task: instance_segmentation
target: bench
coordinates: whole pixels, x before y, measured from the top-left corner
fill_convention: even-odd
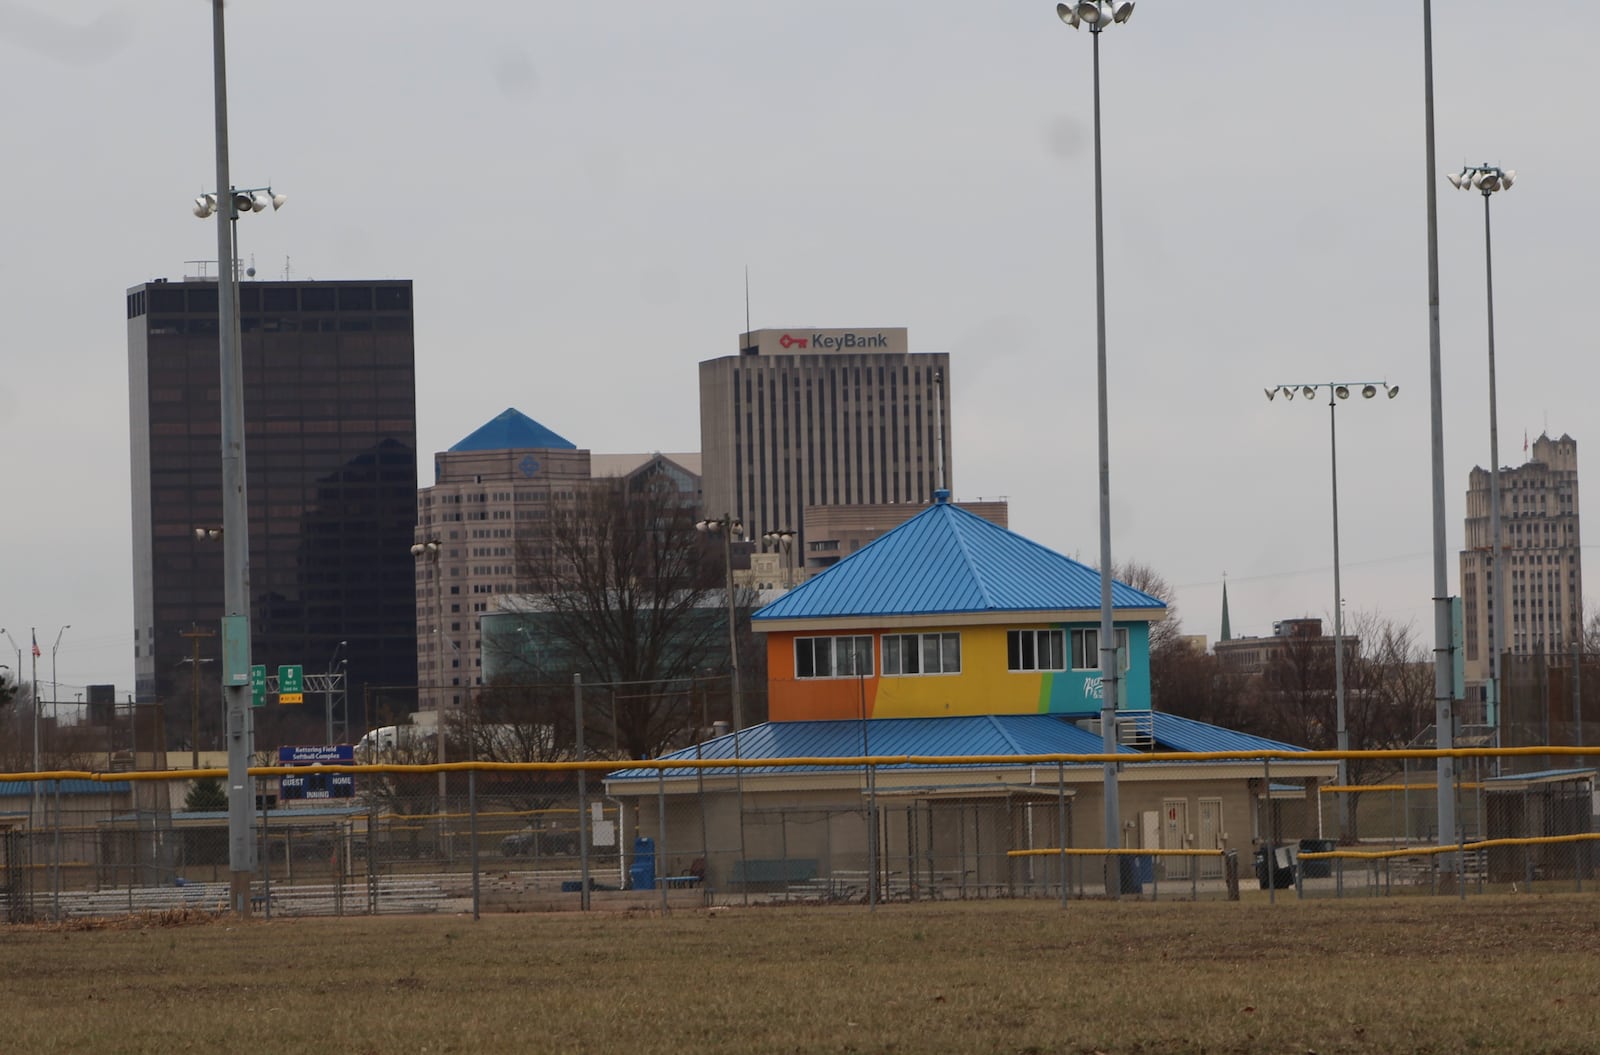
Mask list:
[[[818,878],[819,863],[816,859],[786,858],[782,859],[742,859],[734,861],[730,879],[731,884],[738,887],[773,886],[808,882]]]

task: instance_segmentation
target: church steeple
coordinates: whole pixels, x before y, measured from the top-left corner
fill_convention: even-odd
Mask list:
[[[1229,610],[1226,581],[1224,577],[1222,592],[1222,604],[1220,641],[1231,641],[1231,631]]]

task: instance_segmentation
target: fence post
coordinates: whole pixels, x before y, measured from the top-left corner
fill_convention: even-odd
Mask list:
[[[52,875],[53,913],[55,921],[59,922],[61,918],[60,896],[61,892],[60,872],[61,854],[61,834],[63,822],[61,800],[61,780],[57,779],[53,781],[54,789],[55,819],[53,846]]]
[[[1262,855],[1262,871],[1269,893],[1269,904],[1275,904],[1276,877],[1275,840],[1275,814],[1272,800],[1270,774],[1270,757],[1263,757],[1263,786],[1266,816],[1263,826],[1264,849]]]
[[[475,922],[481,918],[480,889],[480,872],[478,807],[476,793],[476,770],[469,770],[468,780],[469,837],[471,842],[470,862],[471,866],[472,915]]]
[[[587,824],[587,804],[586,771],[580,768],[578,772],[578,812],[577,825],[580,862],[580,911],[588,911],[590,907],[590,869]],[[573,701],[575,721],[576,759],[580,764],[585,761],[583,700],[581,674],[575,672],[573,676]]]
[[[669,911],[667,884],[665,880],[666,834],[666,813],[664,789],[664,768],[658,765],[658,832],[654,855],[654,882],[660,893],[660,907],[662,915],[666,916]]]
[[[1064,762],[1058,761],[1058,843],[1061,851],[1059,858],[1060,902],[1063,909],[1068,906],[1068,857],[1066,853],[1067,835],[1067,814],[1064,781]]]

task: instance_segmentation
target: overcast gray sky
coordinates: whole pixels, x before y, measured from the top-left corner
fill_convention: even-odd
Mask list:
[[[950,352],[956,496],[1010,498],[1013,529],[1069,555],[1097,557],[1090,34],[1061,26],[1047,0],[579,3],[258,0],[229,5],[232,181],[286,192],[288,206],[240,221],[241,251],[265,277],[415,279],[419,466],[510,405],[595,452],[699,449],[696,362],[736,351],[748,265],[755,326],[909,326],[912,350]],[[1410,623],[1430,642],[1431,548],[1421,2],[1351,7],[1296,0],[1233,6],[1141,0],[1133,19],[1102,37],[1114,559],[1148,562],[1173,584],[1186,631],[1216,637],[1226,572],[1235,634],[1269,634],[1274,619],[1332,612],[1327,407],[1263,399],[1264,385],[1379,378],[1402,386],[1397,400],[1345,403],[1339,413],[1341,538],[1346,606]],[[0,439],[9,512],[0,559],[0,622],[23,647],[37,626],[45,681],[58,628],[60,697],[99,681],[133,688],[125,288],[215,255],[214,227],[189,215],[190,198],[214,185],[209,4],[200,0],[0,0],[0,97],[7,99],[0,221]],[[1600,5],[1563,0],[1509,10],[1489,0],[1442,0],[1434,5],[1439,168],[1486,161],[1519,170],[1518,186],[1494,200],[1501,462],[1521,464],[1523,435],[1572,433],[1585,466],[1600,455],[1587,424],[1600,377],[1592,333],[1596,76]],[[1449,565],[1455,590],[1467,470],[1489,462],[1481,198],[1452,190],[1439,173]],[[1598,524],[1600,489],[1590,487],[1584,518]]]

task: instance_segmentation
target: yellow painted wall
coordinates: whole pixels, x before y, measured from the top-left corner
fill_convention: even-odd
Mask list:
[[[883,676],[881,633],[875,632],[873,675],[797,679],[794,675],[794,638],[827,636],[823,631],[768,632],[769,719],[776,721],[829,719],[961,716],[995,714],[1073,713],[1097,710],[1101,699],[1098,671],[1071,671],[1044,673],[1008,671],[1006,625],[917,628],[919,633],[960,632],[962,649],[962,673]],[[1130,669],[1124,676],[1119,709],[1149,708],[1147,624],[1138,622],[1119,624],[1129,630]],[[1030,624],[1025,626],[1069,629],[1096,624]]]

